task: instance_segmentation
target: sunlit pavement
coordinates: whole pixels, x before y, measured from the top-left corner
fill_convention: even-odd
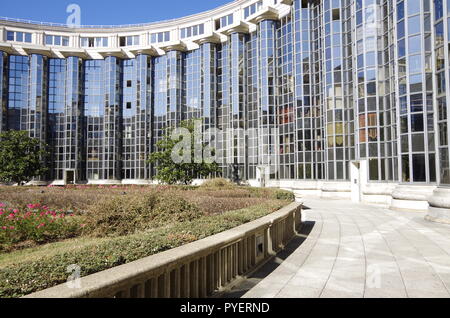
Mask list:
[[[315,298],[354,297],[358,298],[389,297],[450,297],[450,226],[424,221],[425,214],[414,212],[396,212],[382,207],[351,203],[347,201],[324,200],[317,198],[302,198],[307,209],[303,213],[303,219],[312,229],[301,245],[296,248],[284,259],[279,259],[277,267],[265,276],[242,297],[247,298]]]

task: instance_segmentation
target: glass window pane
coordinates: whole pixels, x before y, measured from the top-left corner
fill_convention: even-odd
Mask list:
[[[8,31],[7,34],[7,40],[10,41],[14,41],[14,32],[10,31]]]
[[[408,32],[409,34],[413,34],[420,33],[421,31],[421,16],[419,15],[415,16],[408,19]]]
[[[421,39],[420,35],[416,36],[413,36],[409,38],[409,46],[408,50],[410,54],[416,53],[420,53],[421,51],[422,46],[421,43]]]
[[[423,154],[416,154],[418,155],[413,155],[413,170],[414,182],[426,182],[426,168],[425,155]]]
[[[45,40],[45,44],[48,45],[53,45],[53,37],[48,35],[46,35]]]
[[[421,3],[423,1],[417,1],[412,0],[414,1],[406,1],[408,8],[408,15],[413,15],[419,13],[420,13]]]

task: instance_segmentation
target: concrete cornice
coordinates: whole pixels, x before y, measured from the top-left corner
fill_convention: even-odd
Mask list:
[[[212,32],[208,37],[208,35],[204,37],[193,41],[194,42],[199,45],[206,43],[215,43],[217,44],[222,42],[222,38],[220,34],[216,32]]]
[[[166,52],[173,51],[179,51],[183,52],[187,51],[187,47],[185,43],[183,41],[179,41],[179,40],[177,41],[173,41],[161,46],[160,48]]]
[[[138,54],[148,54],[154,56],[160,56],[171,50],[188,51],[195,49],[203,43],[216,43],[227,42],[229,34],[238,33],[250,33],[254,31],[258,23],[264,20],[277,20],[289,13],[292,1],[283,1],[273,6],[273,0],[262,0],[262,6],[256,13],[244,19],[244,10],[259,0],[236,0],[224,6],[198,14],[173,20],[133,26],[71,28],[67,26],[20,21],[0,20],[0,50],[10,54],[19,54],[24,55],[36,53],[54,57],[69,56],[76,56],[86,58],[101,58],[107,56],[115,56],[123,58],[129,58]],[[108,37],[108,47],[89,48],[81,47],[80,37]],[[33,34],[31,43],[6,42],[6,31],[28,32]],[[69,46],[55,46],[45,45],[45,35],[65,36],[69,37]],[[181,39],[181,29],[200,24],[204,24],[204,34]],[[119,47],[119,36],[140,36],[140,46]],[[150,34],[159,32],[170,32],[170,42],[149,44]],[[234,23],[216,31],[217,20],[227,15],[233,15]]]
[[[270,7],[262,8],[264,9],[253,16],[250,17],[249,22],[256,24],[262,21],[267,20],[275,20],[279,19],[279,14],[278,10],[274,8],[269,6]]]
[[[243,21],[239,21],[239,22],[226,27],[218,31],[226,35],[230,35],[234,33],[249,33],[250,25],[249,23]]]

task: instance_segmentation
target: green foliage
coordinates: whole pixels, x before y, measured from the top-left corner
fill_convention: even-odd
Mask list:
[[[30,181],[34,178],[44,175],[48,170],[43,163],[48,155],[47,146],[37,139],[29,137],[27,132],[23,131],[8,131],[0,134],[0,181],[7,183],[17,183],[19,186]]]
[[[55,255],[46,255],[37,259],[18,262],[0,268],[0,298],[13,297],[19,297],[66,282],[67,278],[67,265],[76,264],[81,267],[81,275],[84,276],[127,263],[180,246],[224,231],[264,216],[281,208],[284,204],[280,202],[271,202],[245,209],[212,216],[204,216],[189,222],[177,223],[161,228],[123,237],[117,237],[99,241],[81,249],[75,249],[59,252]]]
[[[157,171],[156,178],[163,183],[171,185],[178,184],[183,184],[187,185],[192,183],[195,178],[205,178],[212,174],[220,172],[217,163],[209,163],[204,161],[201,163],[196,163],[194,159],[195,157],[195,125],[198,120],[189,120],[181,123],[181,127],[190,132],[190,154],[184,153],[184,149],[181,149],[177,152],[177,145],[183,140],[182,136],[178,139],[173,139],[172,136],[174,129],[168,130],[165,135],[157,144],[157,149],[160,150],[149,155],[149,163],[155,165]],[[190,157],[190,162],[186,162],[176,163],[172,158],[173,152],[178,154],[181,157]],[[206,144],[202,142],[201,146],[202,154],[206,148]]]
[[[93,206],[91,211],[86,216],[86,221],[85,234],[97,237],[116,236],[120,236],[132,234],[136,232],[159,227],[175,222],[180,222],[191,221],[204,215],[195,205],[188,202],[184,199],[176,195],[167,193],[150,193],[152,194],[136,195],[109,198],[101,201]]]
[[[237,185],[233,183],[226,179],[222,178],[217,178],[213,179],[207,180],[201,185],[201,188],[205,188],[208,189],[212,188],[225,189],[230,189],[237,188]]]
[[[74,237],[81,233],[81,226],[78,219],[72,214],[66,214],[60,211],[50,210],[48,207],[37,204],[31,204],[25,209],[16,209],[8,208],[2,203],[0,203],[0,251],[8,251],[16,244],[28,241],[28,245],[41,244]]]
[[[293,192],[284,190],[276,190],[274,194],[274,198],[278,200],[280,200],[291,201],[291,202],[295,201],[295,195]]]
[[[20,250],[73,237],[107,237],[133,234],[138,231],[156,228],[178,222],[192,221],[204,215],[219,214],[229,211],[242,209],[274,200],[288,200],[293,195],[277,189],[261,189],[238,186],[223,179],[213,179],[199,187],[185,186],[159,186],[143,187],[135,186],[121,187],[113,186],[107,187],[103,186],[51,187],[44,188],[34,187],[0,187],[0,250],[9,251]]]
[[[65,189],[47,188],[44,193],[37,188],[0,187],[0,216],[4,217],[0,233],[4,242],[18,243],[0,252],[0,297],[18,297],[66,282],[67,277],[66,267],[75,263],[81,267],[83,276],[91,274],[133,261],[216,234],[261,217],[279,209],[286,204],[284,191],[275,189],[257,189],[232,185],[228,187],[226,180],[214,180],[204,187],[167,186],[147,187],[85,187]],[[84,200],[83,211],[68,212],[65,202],[72,200],[80,202]],[[52,209],[44,206],[48,201],[58,206],[58,210],[52,205]],[[11,192],[17,193],[17,196],[11,196]],[[43,246],[37,244],[52,242]],[[18,197],[22,203],[17,205]],[[55,202],[54,197],[61,198]]]

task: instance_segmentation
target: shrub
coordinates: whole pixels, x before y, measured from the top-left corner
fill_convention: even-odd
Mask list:
[[[86,224],[85,233],[96,237],[113,236],[121,236],[135,233],[135,232],[157,227],[169,222],[179,222],[190,221],[202,215],[199,209],[184,199],[174,194],[160,193],[151,193],[142,195],[124,195],[120,197],[107,198],[94,205],[89,213],[86,214]]]
[[[293,192],[284,190],[276,190],[274,194],[274,198],[278,200],[293,201],[291,202],[295,201],[295,195]]]
[[[0,203],[0,251],[10,249],[12,245],[27,241],[39,244],[74,237],[81,233],[81,226],[78,218],[74,218],[72,214],[66,214],[62,211],[54,211],[45,206],[38,204],[32,204],[28,205],[27,209],[17,209],[7,208],[5,204]]]
[[[176,223],[166,227],[123,237],[105,239],[94,243],[81,249],[74,249],[52,255],[43,256],[38,259],[23,261],[8,265],[0,269],[0,298],[11,297],[19,297],[63,283],[67,280],[67,265],[76,264],[81,267],[81,275],[86,276],[104,270],[127,263],[216,234],[264,216],[281,208],[284,204],[279,201],[269,201],[247,209],[225,213],[220,215],[202,217],[190,222]]]
[[[228,180],[223,178],[217,178],[213,179],[210,179],[205,181],[201,186],[201,188],[233,188],[237,187],[237,186]]]
[[[154,209],[153,214],[153,222],[155,226],[158,226],[170,222],[185,222],[192,221],[204,215],[196,205],[187,201],[186,199],[174,194],[167,193],[163,195],[158,196],[157,203]]]
[[[142,228],[145,221],[151,218],[151,213],[153,208],[156,204],[156,197],[152,194],[141,196],[128,196],[105,198],[92,206],[90,210],[86,215],[86,221],[87,225],[85,229],[85,233],[98,237],[116,235],[126,235],[132,233],[136,230]]]

